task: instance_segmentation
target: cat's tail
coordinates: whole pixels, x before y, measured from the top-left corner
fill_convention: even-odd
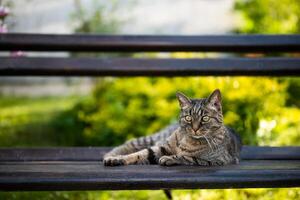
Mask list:
[[[178,125],[177,124],[173,124],[152,135],[138,138],[128,141],[122,145],[114,148],[111,151],[104,155],[104,158],[117,156],[120,155],[125,155],[130,154],[155,145],[166,140],[178,127]]]

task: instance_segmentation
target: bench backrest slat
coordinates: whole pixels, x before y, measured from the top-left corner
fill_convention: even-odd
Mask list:
[[[62,58],[54,57],[27,57],[23,58],[7,57],[0,57],[0,76],[25,76],[29,75],[36,76],[193,76],[202,76],[206,75],[223,76],[235,76],[239,75],[248,76],[300,76],[300,58],[297,58],[297,52],[300,52],[300,35],[221,35],[199,36],[163,36],[131,35],[100,35],[78,34],[65,35],[45,34],[18,34],[0,34],[0,51],[20,50],[31,51],[67,51],[74,52],[79,51],[83,52],[87,51],[100,52],[120,52],[118,53],[151,51],[158,52],[188,51],[199,52],[246,52],[250,53],[257,52],[268,53],[281,52],[280,57],[271,57],[249,58],[241,57],[239,53],[234,56],[220,57],[212,59],[204,58],[200,59],[152,58],[117,58],[113,56],[109,58],[73,57]],[[294,52],[293,56],[281,53]],[[120,54],[119,57],[125,56]]]
[[[210,75],[233,75],[261,76],[265,75],[272,76],[295,76],[300,75],[300,58],[261,58],[251,59],[247,58],[207,59],[143,59],[121,58],[109,58],[104,59],[94,58],[30,58],[23,57],[19,58],[0,58],[0,76],[11,75],[26,76],[24,75],[47,76],[184,76],[195,75],[199,76]]]
[[[134,52],[168,52],[181,51],[204,52],[300,52],[300,35],[224,35],[190,36],[172,36],[168,35],[160,36],[138,35],[102,35],[80,34],[65,35],[51,34],[11,34],[0,34],[0,51],[11,50],[47,51],[85,51]]]

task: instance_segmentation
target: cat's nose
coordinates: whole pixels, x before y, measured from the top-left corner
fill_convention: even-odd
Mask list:
[[[195,133],[199,130],[199,128],[197,129],[192,128]]]
[[[193,124],[192,129],[193,129],[195,133],[199,130],[200,127],[199,124]]]

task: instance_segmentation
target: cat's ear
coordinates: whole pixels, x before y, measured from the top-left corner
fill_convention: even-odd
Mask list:
[[[222,102],[221,93],[219,89],[217,89],[213,91],[211,95],[207,98],[207,102],[209,107],[216,110],[220,112],[221,110],[222,112]]]
[[[192,106],[192,101],[186,96],[182,93],[180,92],[176,92],[176,95],[178,99],[180,107],[182,108],[180,109],[186,109]]]

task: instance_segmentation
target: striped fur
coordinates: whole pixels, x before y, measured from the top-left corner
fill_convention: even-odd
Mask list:
[[[179,123],[171,125],[153,135],[139,138],[131,140],[107,153],[104,157],[104,165],[111,166],[135,164],[158,164],[166,166],[175,165],[195,165],[208,166],[232,164],[239,163],[240,156],[240,151],[242,146],[241,141],[237,134],[231,129],[223,125],[223,119],[221,101],[221,94],[219,90],[215,90],[208,98],[200,99],[190,99],[181,93],[177,93],[177,97],[181,108]]]

